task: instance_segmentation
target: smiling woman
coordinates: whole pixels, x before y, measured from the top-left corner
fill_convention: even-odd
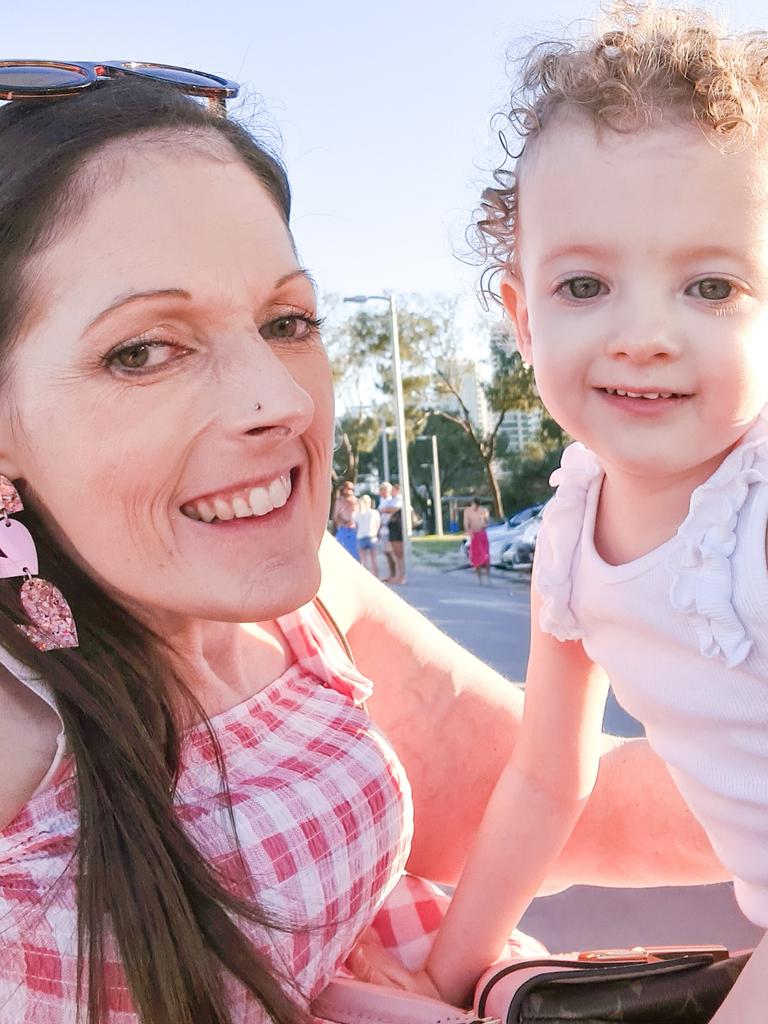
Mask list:
[[[45,574],[70,602],[80,643],[44,652],[32,640],[18,585],[31,572],[28,556],[0,588],[0,1021],[39,1024],[253,1024],[306,1020],[308,1003],[341,965],[401,877],[404,868],[454,882],[489,794],[509,754],[520,717],[521,694],[442,636],[324,537],[329,502],[333,399],[312,280],[299,263],[288,226],[290,196],[283,169],[244,130],[163,84],[120,78],[64,98],[11,102],[0,112],[0,470],[15,486],[5,513],[18,512],[17,491]],[[609,759],[589,815],[558,867],[557,881],[592,877],[594,848],[633,881],[660,878],[643,864],[643,839],[620,827],[625,793],[641,769],[657,814],[681,813],[669,880],[717,877],[717,864],[660,770],[636,749]],[[336,626],[316,599],[320,579],[361,667],[341,653]],[[639,857],[606,843],[605,820],[612,836],[631,836]]]

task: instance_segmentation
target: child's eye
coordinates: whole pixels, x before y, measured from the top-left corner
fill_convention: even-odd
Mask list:
[[[691,294],[697,297],[710,301],[722,301],[730,298],[734,290],[734,285],[729,281],[725,279],[713,278],[708,278],[697,281],[686,290],[687,294]]]
[[[560,294],[563,294],[566,298],[570,298],[580,300],[590,299],[595,297],[601,292],[602,286],[601,282],[595,278],[587,276],[578,276],[569,279],[561,283],[556,291]]]

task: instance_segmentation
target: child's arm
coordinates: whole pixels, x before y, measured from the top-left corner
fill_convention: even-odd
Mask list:
[[[465,1004],[478,977],[500,955],[507,939],[553,865],[579,817],[594,784],[599,760],[601,724],[608,683],[604,672],[588,660],[580,643],[561,643],[538,629],[539,602],[532,592],[531,652],[526,682],[525,706],[521,731],[510,762],[497,783],[449,909],[426,964],[426,973],[444,999],[457,1005]]]

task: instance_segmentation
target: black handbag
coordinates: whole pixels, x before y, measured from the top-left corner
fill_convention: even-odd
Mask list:
[[[658,947],[638,950],[597,951],[581,954],[578,959],[554,958],[506,964],[488,972],[482,980],[477,992],[477,1016],[497,1018],[504,1024],[614,1024],[619,1021],[634,1024],[707,1024],[724,1000],[749,958],[749,952],[730,957],[724,947]]]

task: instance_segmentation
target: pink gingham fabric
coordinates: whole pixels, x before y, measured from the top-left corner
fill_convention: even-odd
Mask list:
[[[412,836],[412,804],[407,780],[395,753],[361,706],[372,687],[348,662],[327,624],[313,605],[278,620],[296,661],[280,678],[244,702],[211,719],[225,758],[233,814],[243,858],[239,859],[211,743],[202,724],[187,733],[176,800],[177,814],[203,853],[239,894],[252,895],[286,927],[267,931],[243,924],[255,942],[296,984],[307,1000],[316,994],[339,969],[361,931],[371,923],[402,875]],[[0,832],[0,1024],[75,1024],[76,948],[75,860],[77,831],[76,784],[69,759],[49,785],[33,797],[13,822]],[[117,952],[111,948],[106,966],[109,1024],[138,1024]],[[420,894],[414,918],[403,930],[405,885],[393,897],[392,915],[379,914],[377,927],[401,930],[408,945],[419,941],[419,928],[430,934],[435,920]],[[228,980],[233,1022],[259,1024],[265,1019],[260,1009],[235,981]]]

